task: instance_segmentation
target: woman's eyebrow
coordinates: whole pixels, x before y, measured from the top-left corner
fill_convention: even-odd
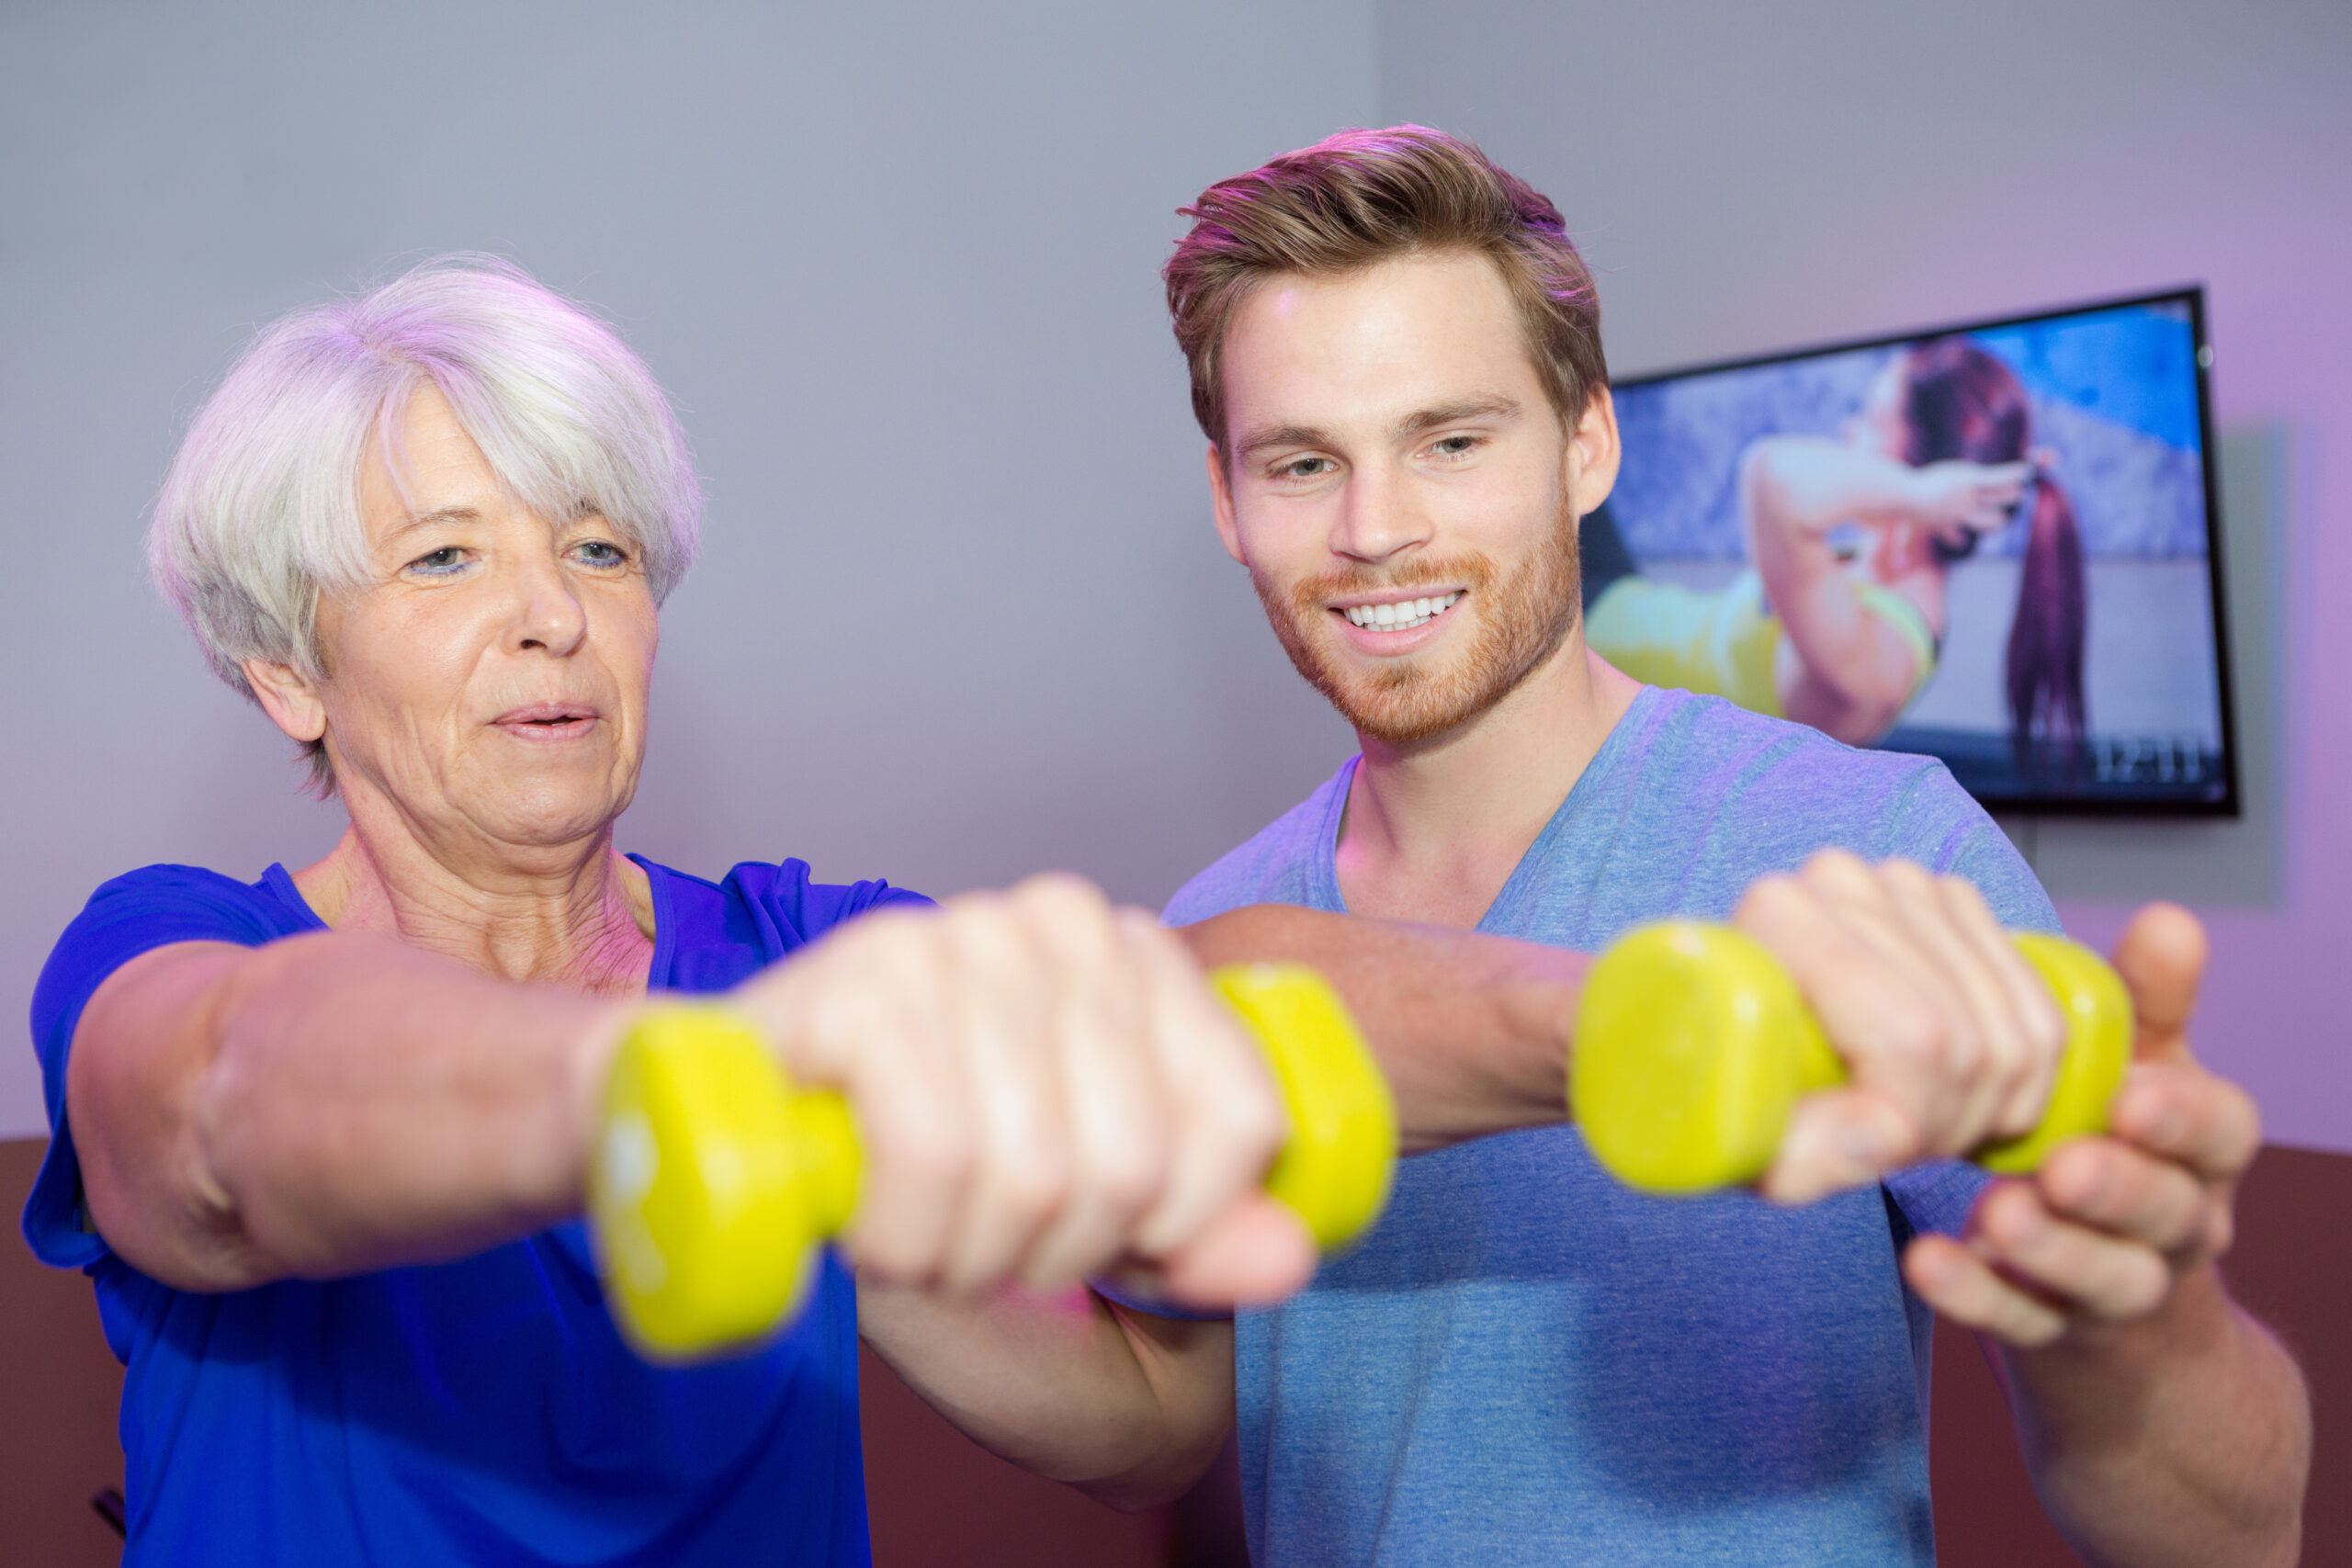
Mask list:
[[[396,526],[387,537],[396,539],[414,530],[444,525],[480,522],[481,513],[471,506],[456,505],[443,507],[412,516]]]

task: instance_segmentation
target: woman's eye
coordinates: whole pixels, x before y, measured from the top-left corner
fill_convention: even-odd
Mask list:
[[[628,558],[624,551],[612,542],[604,540],[587,540],[574,547],[573,554],[587,564],[602,567],[623,565]]]
[[[459,547],[449,546],[427,553],[410,563],[410,570],[432,575],[447,575],[465,565],[464,552]]]

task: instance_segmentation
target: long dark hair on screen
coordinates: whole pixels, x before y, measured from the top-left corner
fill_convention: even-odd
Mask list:
[[[2018,603],[2007,648],[2006,683],[2015,753],[2021,772],[2053,754],[2063,766],[2072,765],[2087,727],[2083,679],[2087,613],[2084,553],[2073,506],[2051,475],[2037,471],[2030,486],[2030,508]],[[1962,338],[1945,337],[1915,344],[1905,353],[1903,403],[1908,445],[1904,458],[1914,466],[1954,458],[1989,464],[2025,460],[2032,450],[2031,412],[2025,389],[2004,362]],[[1973,534],[1960,546],[1935,541],[1938,558],[1949,562],[1972,553],[1977,541]]]

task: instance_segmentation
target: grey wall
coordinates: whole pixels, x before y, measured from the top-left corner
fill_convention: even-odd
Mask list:
[[[1,750],[0,1013],[20,1017],[40,959],[90,886],[121,868],[172,858],[249,874],[323,851],[338,819],[297,796],[284,741],[205,674],[140,579],[135,539],[181,423],[256,322],[437,249],[492,248],[611,312],[678,395],[714,493],[708,555],[667,613],[651,765],[624,840],[684,866],[801,853],[831,877],[879,874],[940,891],[1070,864],[1148,902],[1301,794],[1345,752],[1348,738],[1288,672],[1208,528],[1197,448],[1152,274],[1201,185],[1344,124],[1412,117],[1470,132],[1557,197],[1599,265],[1612,361],[1622,372],[2197,279],[2210,283],[2229,513],[2256,814],[2247,824],[2187,829],[2020,828],[2073,924],[2100,937],[2137,897],[2187,897],[2217,934],[2203,1048],[2257,1089],[2279,1137],[2351,1149],[2352,817],[2335,804],[2352,764],[2352,11],[2332,0],[1890,6],[1850,0],[1561,6],[1555,0],[1224,0],[1183,6],[1022,3],[988,6],[269,6],[0,9],[0,515],[12,725]],[[42,1126],[28,1055],[1,1050],[0,1134]]]
[[[136,550],[146,506],[187,415],[258,321],[445,248],[494,249],[616,318],[679,400],[713,494],[706,558],[666,611],[650,764],[623,843],[708,874],[741,858],[805,855],[821,874],[952,890],[1061,864],[1149,902],[1309,789],[1348,750],[1346,733],[1291,675],[1211,529],[1180,360],[1168,338],[1154,271],[1181,224],[1171,210],[1211,180],[1373,113],[1371,0],[1118,6],[1030,0],[999,5],[786,6],[11,6],[0,11],[0,534],[10,563],[0,636],[13,701],[0,766],[7,897],[0,905],[0,1017],[22,1019],[39,963],[92,886],[125,868],[171,859],[248,875],[323,852],[341,819],[298,796],[287,743],[203,671],[187,637],[145,589]],[[0,1049],[0,1136],[45,1130],[29,1052]]]
[[[2196,907],[2215,935],[2199,1050],[2256,1089],[2276,1139],[2352,1150],[2352,816],[2341,805],[2352,753],[2352,301],[2343,261],[2352,246],[2352,11],[2339,0],[1974,0],[1967,6],[1887,5],[1876,0],[1654,0],[1640,6],[1560,5],[1555,0],[1386,0],[1382,12],[1380,114],[1464,131],[1557,199],[1599,270],[1611,369],[1623,374],[2201,280],[2209,290],[2248,817],[2238,824],[2013,823],[2073,929],[2105,942],[2137,899],[2168,896]]]

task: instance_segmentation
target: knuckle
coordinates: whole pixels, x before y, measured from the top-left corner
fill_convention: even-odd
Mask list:
[[[1889,1003],[1877,1033],[1887,1055],[1905,1066],[1940,1075],[1951,1072],[1973,1043],[1941,1011],[1914,998],[1904,998]]]
[[[1025,1218],[1037,1218],[1059,1206],[1069,1189],[1069,1163],[1057,1145],[1046,1140],[1032,1138],[1001,1151],[990,1163],[986,1185],[1004,1206]]]
[[[977,1166],[978,1153],[968,1130],[951,1124],[917,1124],[905,1118],[865,1118],[865,1134],[878,1177],[922,1189],[960,1188],[971,1179]]]
[[[1010,899],[1034,917],[1080,929],[1108,926],[1112,905],[1099,887],[1089,880],[1068,872],[1046,872],[1029,876],[1012,889]]]
[[[1875,869],[1877,878],[1882,885],[1908,897],[1925,900],[1937,893],[1937,879],[1917,863],[1901,858],[1891,858],[1880,863]]]
[[[1125,1218],[1147,1207],[1157,1196],[1161,1185],[1163,1161],[1159,1147],[1144,1145],[1140,1140],[1127,1140],[1106,1148],[1097,1159],[1088,1179],[1089,1193],[1097,1204]]]
[[[1778,923],[1803,910],[1808,902],[1808,896],[1794,877],[1781,873],[1754,882],[1741,897],[1735,908],[1735,920],[1743,925],[1759,922],[1770,924]]]

